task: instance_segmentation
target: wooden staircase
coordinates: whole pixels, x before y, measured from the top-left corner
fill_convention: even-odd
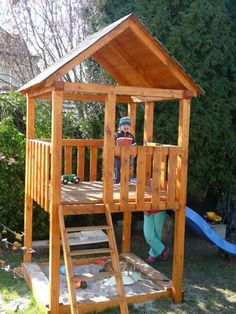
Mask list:
[[[116,281],[116,285],[117,293],[116,300],[118,300],[120,308],[120,313],[125,314],[129,313],[125,293],[120,267],[119,258],[115,236],[114,231],[111,212],[109,204],[106,204],[106,211],[105,213],[106,217],[107,225],[94,226],[78,227],[66,228],[65,223],[65,217],[63,207],[60,207],[59,214],[60,228],[63,251],[67,282],[70,304],[72,314],[80,314],[79,305],[77,302],[76,297],[75,278],[73,273],[73,269],[72,256],[96,255],[105,254],[110,254],[111,258],[113,272],[100,273],[95,276],[91,278],[84,277],[80,277],[76,276],[76,280],[97,280],[107,278],[114,276]],[[109,246],[110,247],[106,248],[79,250],[71,251],[69,241],[68,235],[70,232],[89,231],[93,230],[105,230],[107,234]]]

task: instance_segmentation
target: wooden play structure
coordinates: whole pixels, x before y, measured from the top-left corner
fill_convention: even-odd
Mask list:
[[[25,279],[37,299],[43,293],[48,295],[44,305],[47,313],[81,313],[104,310],[109,307],[120,306],[121,313],[128,313],[128,303],[136,303],[166,297],[172,298],[175,303],[180,303],[183,299],[182,282],[183,270],[185,220],[190,108],[191,98],[204,92],[170,55],[160,42],[156,41],[133,15],[128,15],[92,35],[61,59],[20,89],[27,97],[27,133],[26,156],[25,213],[25,247],[29,250],[32,246],[32,233],[33,201],[49,213],[50,220],[49,271],[49,278],[47,282],[36,263],[32,263],[32,255],[26,250],[23,266]],[[173,208],[175,216],[172,280],[167,278],[130,252],[132,212]],[[100,254],[110,256],[116,281],[117,294],[111,298],[97,302],[87,300],[83,302],[78,300],[73,282],[73,265],[92,264]],[[62,139],[63,100],[87,102],[104,102],[104,139]],[[148,293],[137,295],[126,295],[122,279],[117,248],[112,219],[112,213],[123,213],[122,258],[136,266],[147,276],[151,276],[160,288]],[[114,140],[116,103],[127,103],[128,114],[132,121],[132,133],[135,134],[136,109],[139,104],[145,106],[143,145],[129,147],[115,146]],[[172,105],[167,101],[179,101],[179,111],[178,142],[174,145],[153,143],[153,120],[159,117],[154,117],[154,107],[164,100],[167,106]],[[88,58],[92,58],[104,68],[118,84],[112,85],[74,83],[61,80],[63,76]],[[68,239],[68,232],[98,229],[105,230],[108,238],[109,247],[71,251]],[[44,140],[35,138],[35,104],[38,99],[51,100],[52,114],[51,139]],[[106,218],[106,225],[66,228],[64,219],[66,215],[103,214]],[[69,295],[69,304],[59,303],[60,291],[60,275],[59,271],[62,260],[60,254],[60,239],[62,243]],[[76,170],[81,182],[77,184],[62,185],[61,174],[74,172],[72,163],[76,153]],[[119,187],[113,184],[115,155],[121,157],[121,181]],[[136,159],[135,174],[137,183],[129,184],[129,161],[132,154]],[[103,150],[103,163],[102,180],[98,180],[97,160],[99,148]],[[90,152],[90,164],[89,179],[85,181],[85,150]],[[100,279],[110,274],[99,274]]]

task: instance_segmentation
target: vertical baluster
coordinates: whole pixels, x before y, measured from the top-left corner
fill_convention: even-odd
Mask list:
[[[38,149],[37,142],[34,143],[35,147],[35,155],[34,170],[34,200],[37,201],[37,169],[38,153]]]
[[[34,188],[35,172],[35,148],[34,141],[31,141],[31,150],[32,154],[31,158],[32,156],[31,169],[31,197],[34,198]]]
[[[181,175],[181,154],[178,154],[177,157],[177,163],[176,168],[177,166],[176,173],[176,201],[180,202],[180,195],[181,181],[180,183]]]
[[[72,147],[70,146],[65,146],[64,149],[64,173],[67,174],[71,174],[72,172]]]
[[[41,164],[41,143],[39,142],[37,143],[38,149],[37,156],[38,154],[37,163],[37,203],[40,204],[40,191],[41,187],[40,183],[41,179],[41,170],[40,172]]]
[[[153,150],[153,164],[152,183],[152,209],[157,210],[159,209],[160,195],[161,174],[161,169],[162,151],[162,147],[154,147]]]
[[[170,210],[173,206],[174,208],[175,197],[175,193],[176,173],[177,159],[177,155],[175,151],[175,150],[174,146],[173,148],[169,148],[169,152],[168,171],[168,178],[171,178],[169,179],[168,180],[168,200],[167,205]]]
[[[162,147],[162,152],[161,169],[161,188],[162,190],[166,190],[167,173],[167,162],[168,148],[164,147]]]
[[[129,187],[129,169],[130,155],[130,151],[129,147],[121,147],[121,158],[120,181],[120,202],[121,210],[123,211],[127,210],[128,201]]]
[[[77,176],[81,179],[79,180],[84,181],[84,177],[85,161],[85,147],[77,147]]]
[[[42,147],[41,154],[42,158],[41,159],[42,163],[41,164],[41,190],[40,203],[41,207],[44,207],[45,191],[44,183],[45,181],[45,161],[46,163],[45,150],[46,144],[44,143],[42,143]]]
[[[28,176],[27,189],[30,196],[32,197],[31,189],[32,185],[32,158],[33,160],[32,153],[32,141],[30,140],[28,140],[28,151],[29,149],[28,157],[29,155],[28,160]]]
[[[97,179],[97,147],[95,146],[91,146],[90,149],[90,181],[96,181]]]
[[[145,189],[146,163],[146,147],[137,147],[137,177],[136,196],[137,206],[137,210],[143,210],[144,206],[144,197]]]
[[[48,211],[49,209],[49,179],[50,163],[50,146],[47,145],[46,147],[45,154],[45,210]]]
[[[126,253],[130,252],[131,234],[132,213],[133,212],[129,211],[128,205],[129,197],[129,188],[130,166],[129,168],[130,160],[130,155],[131,147],[121,147],[121,170],[120,191],[120,205],[121,209],[123,212],[123,224],[122,245],[122,253]]]

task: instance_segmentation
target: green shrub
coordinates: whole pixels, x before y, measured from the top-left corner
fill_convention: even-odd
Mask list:
[[[25,149],[25,144],[24,135],[20,133],[14,124],[13,118],[9,117],[2,120],[0,124],[0,154],[1,158],[0,165],[0,191],[1,189],[0,198],[0,221],[14,230],[23,230],[24,202],[24,161],[25,157],[24,153]]]

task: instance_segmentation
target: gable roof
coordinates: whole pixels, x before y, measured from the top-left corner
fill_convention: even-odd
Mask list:
[[[30,89],[34,89],[38,85],[45,84],[49,85],[62,77],[80,63],[89,57],[92,57],[97,62],[121,85],[160,88],[191,90],[194,96],[204,92],[193,80],[179,63],[175,60],[161,43],[153,38],[143,25],[131,14],[129,14],[88,37],[66,55],[53,64],[18,90],[25,93]]]

